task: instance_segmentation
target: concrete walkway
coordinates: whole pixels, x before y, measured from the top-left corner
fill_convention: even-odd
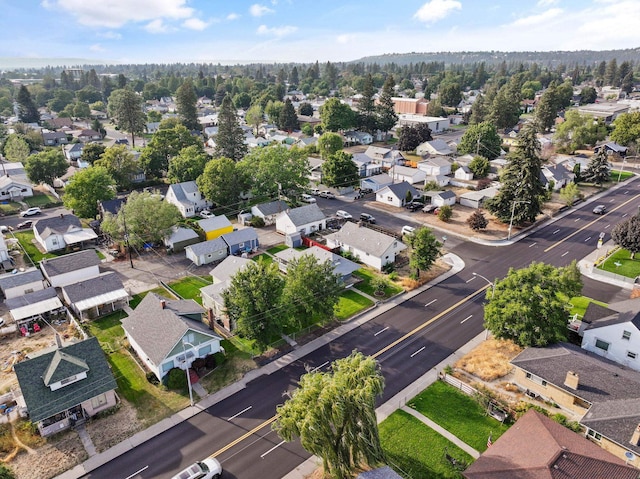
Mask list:
[[[87,432],[84,424],[80,424],[75,428],[87,453],[89,457],[96,456],[97,452],[91,438]]]

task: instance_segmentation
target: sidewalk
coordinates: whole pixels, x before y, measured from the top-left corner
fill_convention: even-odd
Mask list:
[[[207,396],[193,406],[188,407],[125,440],[103,452],[91,457],[81,464],[59,475],[56,479],[78,479],[139,445],[161,434],[172,427],[191,418],[202,411],[244,389],[248,383],[263,375],[268,375],[282,368],[340,337],[403,302],[427,290],[461,271],[465,265],[461,258],[450,253],[443,256],[443,260],[452,265],[450,270],[437,278],[417,289],[395,297],[387,302],[378,302],[375,308],[370,309],[341,326],[262,367],[249,372],[239,381],[221,390]]]

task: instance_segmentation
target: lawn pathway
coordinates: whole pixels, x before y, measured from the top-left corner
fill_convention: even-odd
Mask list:
[[[411,407],[404,405],[402,410],[410,414],[441,435],[453,443],[476,459],[480,456],[480,452],[479,452],[442,427]]]

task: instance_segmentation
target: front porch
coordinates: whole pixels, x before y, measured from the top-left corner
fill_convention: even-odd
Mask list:
[[[37,425],[39,431],[42,437],[46,437],[53,434],[63,431],[76,425],[84,423],[88,417],[81,404],[64,411],[60,412],[55,415],[38,422]]]

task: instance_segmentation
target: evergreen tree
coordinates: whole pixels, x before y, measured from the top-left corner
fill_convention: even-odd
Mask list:
[[[514,83],[510,82],[500,89],[494,99],[489,114],[491,121],[495,124],[496,128],[501,129],[511,128],[517,124],[521,114],[520,105],[520,89],[515,87]]]
[[[142,97],[130,90],[124,89],[119,89],[113,91],[109,97],[108,102],[108,111],[109,115],[114,121],[119,128],[131,134],[132,146],[135,147],[135,135],[143,132],[146,124],[146,118],[142,108]]]
[[[377,108],[378,112],[378,128],[385,133],[385,139],[387,139],[389,131],[394,127],[398,120],[398,116],[395,112],[395,106],[392,99],[393,95],[393,89],[395,85],[395,81],[393,75],[389,75],[385,81]]]
[[[23,85],[21,85],[16,98],[18,109],[18,117],[21,122],[28,123],[37,123],[39,120],[39,115],[37,107],[28,89]]]
[[[181,121],[187,129],[191,131],[200,129],[200,125],[197,118],[197,96],[191,79],[189,78],[179,87],[176,93],[176,99],[177,111]]]
[[[232,103],[231,98],[227,95],[222,102],[218,120],[219,129],[215,139],[216,143],[215,152],[215,156],[220,157],[226,157],[238,161],[245,157],[248,151],[248,147],[245,142],[245,138],[244,133],[239,123],[237,115]]]
[[[281,129],[290,133],[295,130],[299,130],[299,124],[296,112],[290,99],[287,98],[284,104],[284,106],[280,113],[278,125]]]
[[[618,73],[617,62],[615,58],[614,58],[607,64],[604,76],[604,84],[610,86],[617,86],[619,78]]]
[[[611,236],[615,244],[630,252],[630,259],[634,260],[636,253],[640,252],[640,214],[637,214],[616,225],[611,232]]]
[[[376,110],[374,98],[375,91],[374,90],[373,80],[370,73],[365,78],[362,93],[362,97],[358,105],[360,115],[359,128],[373,135],[378,128],[376,114]]]
[[[585,169],[581,174],[581,176],[583,181],[593,183],[597,185],[601,185],[609,181],[610,179],[611,166],[608,160],[608,156],[604,148],[601,148],[598,153],[591,158]]]
[[[500,178],[502,185],[497,195],[487,202],[487,209],[505,223],[509,223],[513,217],[513,224],[517,225],[535,221],[536,216],[541,212],[542,204],[545,193],[545,189],[540,179],[542,162],[539,156],[540,148],[533,125],[529,124],[523,128],[518,136],[518,145],[508,156],[509,162]]]
[[[487,110],[485,102],[485,95],[479,94],[471,107],[471,114],[469,120],[469,124],[473,125],[478,124],[484,121],[487,114]]]
[[[545,131],[549,130],[554,126],[559,106],[559,101],[557,89],[553,82],[542,95],[535,109],[535,118],[540,128]]]

